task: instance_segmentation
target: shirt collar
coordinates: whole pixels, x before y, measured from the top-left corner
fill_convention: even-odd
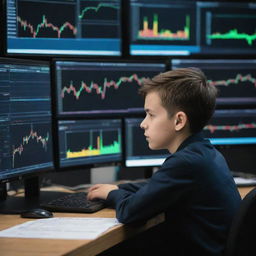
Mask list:
[[[194,142],[200,141],[204,141],[204,137],[203,139],[201,132],[197,133],[191,135],[182,142],[178,148],[176,152],[183,149],[188,145]]]

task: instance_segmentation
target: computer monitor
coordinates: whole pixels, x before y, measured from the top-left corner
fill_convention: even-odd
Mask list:
[[[207,2],[201,1],[179,1],[157,0],[131,0],[130,9],[130,55],[166,55],[170,56],[203,55],[214,55],[218,54],[223,55],[248,55],[256,53],[256,43],[255,24],[256,4],[242,1],[238,2],[220,1],[211,1]]]
[[[227,109],[225,110],[216,110],[213,116],[208,125],[205,126],[203,130],[204,137],[209,138],[213,145],[241,145],[256,144],[256,109]]]
[[[256,176],[256,164],[255,160],[256,148],[256,109],[227,109],[225,110],[216,110],[212,119],[207,126],[203,129],[203,135],[211,141],[215,146],[224,156],[234,176]]]
[[[220,106],[230,107],[232,105],[237,107],[248,106],[256,106],[256,60],[252,59],[184,59],[171,59],[171,65],[172,69],[182,68],[187,67],[197,67],[201,69],[205,74],[209,82],[212,86],[216,86],[219,91],[217,99],[217,107]]]
[[[256,53],[256,34],[255,30],[256,14],[256,3],[248,1],[236,1],[238,2],[230,1],[226,1],[202,2],[197,3],[198,18],[199,22],[198,23],[200,31],[200,52],[203,54],[209,54],[213,55],[217,54],[240,55],[248,55]]]
[[[85,120],[58,120],[59,146],[59,168],[82,166],[86,166],[89,167],[121,163],[122,157],[122,134],[121,119],[90,119]]]
[[[59,0],[52,1],[42,0],[6,0],[5,6],[6,36],[6,54],[11,55],[45,55],[49,56],[64,55],[77,55],[120,56],[121,52],[121,0],[103,0],[99,1],[71,0],[67,1]]]
[[[196,2],[191,2],[160,0],[130,0],[130,7],[130,54],[134,55],[189,55],[193,52],[199,52],[200,49],[197,41],[196,16]]]
[[[164,161],[169,154],[168,150],[151,150],[149,147],[144,135],[144,130],[140,128],[140,124],[144,118],[125,118],[125,142],[124,140],[125,148],[125,167],[154,167],[161,166]]]
[[[44,62],[3,58],[0,58],[0,83],[1,89],[0,108],[1,124],[0,122],[1,136],[1,159],[0,163],[1,167],[0,176],[1,181],[5,180],[25,174],[32,173],[53,167],[52,145],[51,102],[50,73],[49,64]]]
[[[0,181],[1,187],[6,189],[6,182],[19,179],[25,179],[29,177],[37,177],[41,172],[46,171],[53,170],[54,165],[53,160],[52,133],[51,89],[50,76],[50,67],[48,62],[44,62],[31,60],[0,58],[0,145]],[[27,186],[33,187],[33,183]],[[6,193],[5,189],[1,193]],[[1,194],[1,198],[5,196]]]
[[[143,98],[139,95],[138,90],[142,84],[145,78],[150,78],[157,74],[166,70],[166,66],[164,61],[156,62],[136,61],[111,61],[61,60],[55,60],[54,64],[57,101],[57,111],[58,115],[63,116],[85,115],[124,114],[142,112],[144,103]]]

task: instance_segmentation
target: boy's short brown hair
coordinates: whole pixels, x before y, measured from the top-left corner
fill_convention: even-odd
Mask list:
[[[216,101],[217,91],[216,87],[209,85],[203,72],[197,68],[182,68],[165,72],[155,76],[151,79],[146,79],[140,89],[140,93],[145,97],[150,91],[156,91],[159,93],[163,106],[167,111],[170,117],[178,111],[183,111],[187,115],[191,132],[194,133],[201,131],[208,122],[214,112]]]

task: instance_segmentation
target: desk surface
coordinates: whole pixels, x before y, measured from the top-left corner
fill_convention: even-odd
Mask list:
[[[113,228],[97,238],[93,240],[73,240],[51,239],[38,239],[4,238],[0,238],[0,249],[1,255],[8,256],[36,256],[40,255],[49,256],[70,255],[75,256],[84,255],[88,256],[97,254],[119,243],[132,236],[158,224],[164,221],[164,214],[161,214],[151,219],[146,224],[136,227],[132,227],[125,225],[121,225]],[[104,209],[100,211],[92,214],[82,214],[60,213],[54,213],[54,217],[107,217],[111,218],[115,217],[115,211],[112,209]],[[29,219],[20,218],[19,215],[0,215],[0,230],[1,230],[29,221]]]
[[[38,239],[4,238],[0,238],[0,247],[1,255],[8,256],[58,256],[62,255],[71,256],[80,256],[84,255],[88,256],[95,255],[119,243],[164,221],[164,214],[160,214],[143,225],[137,227],[133,227],[125,225],[116,226],[94,240],[73,240],[51,239]],[[92,214],[57,213],[53,213],[55,217],[104,217],[115,218],[115,211],[112,209],[104,209],[100,211]],[[29,219],[20,218],[20,215],[0,215],[0,230],[1,230],[29,221]],[[242,198],[254,187],[242,187],[238,189]]]

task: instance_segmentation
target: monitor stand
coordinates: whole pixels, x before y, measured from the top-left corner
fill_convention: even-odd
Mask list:
[[[31,177],[24,180],[24,195],[9,196],[7,192],[6,183],[0,184],[0,214],[20,214],[20,213],[33,208],[40,208],[40,203],[49,201],[55,198],[62,196],[68,192],[45,191],[40,191],[40,186],[39,177]]]

